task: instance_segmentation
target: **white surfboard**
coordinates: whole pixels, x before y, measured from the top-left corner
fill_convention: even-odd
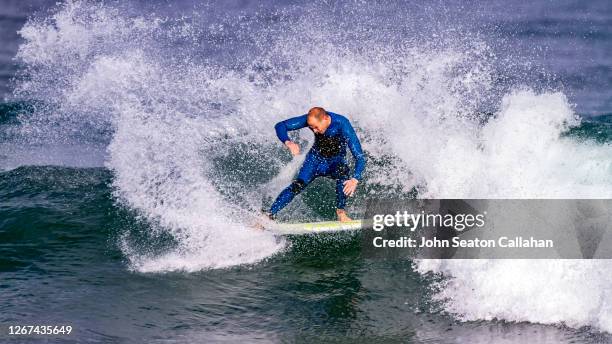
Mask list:
[[[352,220],[347,222],[333,221],[316,222],[306,223],[275,223],[265,228],[279,235],[300,235],[316,233],[323,233],[347,231],[355,231],[363,228],[369,222],[366,220]]]

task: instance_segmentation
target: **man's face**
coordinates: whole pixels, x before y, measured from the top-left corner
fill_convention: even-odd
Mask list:
[[[308,125],[311,130],[316,134],[323,134],[327,128],[328,128],[329,124],[327,119],[330,117],[326,116],[325,116],[320,120],[313,116],[314,117],[308,117],[307,122]]]

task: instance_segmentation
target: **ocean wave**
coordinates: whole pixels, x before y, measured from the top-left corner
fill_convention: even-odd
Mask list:
[[[494,50],[477,35],[462,35],[461,31],[433,29],[436,39],[427,40],[419,29],[411,41],[391,31],[352,31],[330,21],[329,25],[311,25],[310,12],[290,21],[281,13],[265,15],[267,26],[256,16],[237,23],[209,23],[144,16],[129,17],[113,6],[85,1],[68,1],[47,17],[31,19],[21,31],[24,41],[17,56],[24,69],[15,93],[17,97],[41,100],[50,105],[24,124],[29,127],[60,133],[109,133],[104,165],[112,171],[115,198],[175,237],[178,247],[161,255],[149,255],[124,237],[120,244],[133,269],[143,272],[181,270],[192,271],[257,262],[283,251],[287,243],[268,234],[247,229],[262,204],[262,195],[270,197],[286,185],[300,162],[287,163],[288,159],[277,147],[272,128],[275,122],[288,116],[301,114],[315,104],[346,115],[356,124],[371,161],[391,157],[390,164],[369,164],[366,184],[393,187],[404,193],[418,187],[421,197],[456,198],[583,198],[612,196],[612,149],[608,143],[578,139],[566,133],[581,125],[564,93],[525,86],[521,81],[508,85],[507,80],[517,80],[510,67],[497,68]],[[516,261],[442,262],[418,261],[418,270],[440,272],[452,279],[436,297],[445,301],[446,309],[464,319],[502,319],[595,326],[611,331],[606,272],[612,268],[605,262],[541,261],[535,264]],[[265,157],[247,168],[260,173],[245,174],[237,164],[219,172],[217,162],[230,156],[234,159]],[[296,214],[310,211],[309,206],[298,202],[286,211]],[[570,299],[574,306],[554,315],[552,311],[563,307],[561,298]],[[578,287],[586,281],[591,285],[588,299]],[[231,63],[215,63],[220,51]],[[557,292],[546,295],[543,291],[552,286]],[[382,196],[371,187],[369,197]],[[358,38],[361,47],[351,44]]]

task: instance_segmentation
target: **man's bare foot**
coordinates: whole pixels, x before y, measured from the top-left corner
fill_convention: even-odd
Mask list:
[[[262,213],[256,220],[252,225],[253,228],[259,230],[265,230],[267,226],[269,226],[274,220],[274,216],[267,212],[262,212]]]
[[[343,222],[345,222],[352,221],[352,220],[348,215],[344,209],[337,209],[336,212],[338,220],[338,221]]]

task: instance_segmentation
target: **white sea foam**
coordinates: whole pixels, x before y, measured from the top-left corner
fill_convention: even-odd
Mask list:
[[[61,76],[66,85],[61,89],[53,90],[51,101],[57,101],[62,113],[86,121],[90,119],[112,126],[113,134],[108,147],[109,157],[105,165],[114,172],[113,186],[118,199],[170,232],[179,245],[172,251],[160,256],[149,257],[134,250],[126,249],[133,268],[141,271],[196,270],[256,262],[281,250],[285,243],[266,232],[256,231],[248,227],[253,217],[224,199],[208,177],[210,158],[203,151],[225,135],[235,142],[241,129],[246,126],[240,118],[221,118],[212,112],[208,117],[191,111],[207,111],[197,104],[214,101],[217,91],[230,100],[232,95],[223,93],[226,85],[239,90],[241,85],[248,88],[244,81],[232,79],[231,75],[217,79],[204,67],[186,67],[179,72],[147,55],[146,49],[156,29],[155,25],[141,25],[142,19],[124,19],[115,10],[80,2],[69,2],[51,20],[30,23],[21,31],[27,42],[20,50],[20,58],[30,66]],[[36,96],[49,97],[43,77],[32,83],[23,83],[19,91],[25,93],[39,91]],[[124,38],[141,34],[143,42],[125,50]]]
[[[500,113],[484,127],[478,139],[471,141],[460,150],[450,149],[448,154],[442,153],[443,159],[430,177],[425,177],[431,184],[429,197],[502,198],[610,198],[612,194],[612,148],[608,145],[600,145],[559,137],[566,127],[576,122],[571,108],[561,93],[536,94],[530,91],[518,91],[505,97]],[[422,260],[415,263],[418,271],[441,273],[449,277],[435,297],[445,305],[446,310],[464,320],[493,319],[536,322],[549,324],[562,323],[572,327],[591,326],[608,331],[612,330],[612,309],[609,301],[612,296],[609,261],[603,260]]]

